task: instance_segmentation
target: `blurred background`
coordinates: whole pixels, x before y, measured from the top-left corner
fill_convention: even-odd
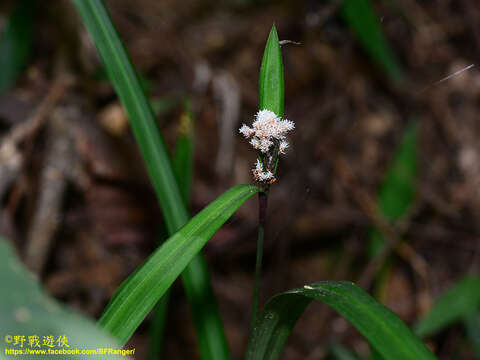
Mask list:
[[[412,326],[430,311],[436,299],[471,274],[480,273],[480,121],[480,71],[476,65],[480,52],[480,3],[474,0],[349,0],[343,1],[181,0],[105,0],[158,116],[159,124],[172,152],[186,112],[185,99],[191,103],[194,126],[194,171],[191,200],[192,215],[234,184],[252,182],[251,173],[256,154],[237,132],[242,123],[250,124],[258,107],[258,75],[268,30],[275,23],[282,43],[285,78],[285,116],[296,123],[288,153],[281,160],[277,182],[271,187],[261,296],[262,304],[275,293],[320,280],[349,280],[357,282]],[[0,12],[0,233],[12,243],[25,264],[37,274],[49,294],[92,318],[98,318],[117,287],[155,248],[164,223],[126,116],[109,81],[93,43],[70,1],[2,0]],[[256,242],[257,203],[250,199],[204,248],[234,359],[243,359],[249,326]],[[369,346],[349,324],[325,306],[314,303],[303,315],[283,352],[282,359],[337,359],[345,348],[366,357]],[[480,320],[480,303],[424,336],[440,359],[475,359],[479,352]],[[193,324],[180,282],[173,287],[165,341],[165,359],[198,359]],[[147,320],[128,343],[136,348],[135,359],[147,359],[150,339]],[[480,292],[479,282],[471,281],[464,292]]]

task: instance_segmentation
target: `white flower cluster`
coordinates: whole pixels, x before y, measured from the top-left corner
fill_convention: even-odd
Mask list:
[[[255,116],[255,120],[252,125],[252,127],[243,124],[239,131],[246,138],[251,138],[250,143],[254,148],[259,150],[263,153],[267,153],[274,143],[273,140],[276,139],[280,141],[279,149],[279,153],[284,154],[287,147],[288,147],[288,143],[285,139],[286,133],[294,129],[294,122],[289,120],[278,118],[272,111],[266,110],[260,110]]]
[[[266,110],[260,110],[255,116],[255,120],[251,127],[243,124],[239,131],[246,139],[250,138],[250,144],[256,149],[267,156],[269,161],[280,154],[284,154],[289,145],[285,138],[287,132],[293,130],[295,126],[293,121],[279,118],[272,111]],[[256,167],[252,170],[255,180],[262,182],[267,182],[271,183],[276,180],[271,170],[264,165],[257,159]],[[278,145],[278,154],[272,154],[271,150],[276,141]]]
[[[274,177],[272,172],[268,170],[264,170],[261,163],[259,159],[257,159],[256,166],[252,171],[256,180],[258,181],[265,182],[270,181],[275,178]]]

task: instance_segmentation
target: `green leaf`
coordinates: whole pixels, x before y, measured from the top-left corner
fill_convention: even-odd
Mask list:
[[[350,282],[328,282],[317,283],[283,293],[274,297],[268,302],[258,320],[249,342],[246,360],[273,360],[278,358],[284,345],[296,322],[307,306],[314,299],[326,303],[349,321],[370,343],[381,354],[385,360],[431,360],[436,358],[427,348],[393,312],[376,301],[359,287]]]
[[[189,99],[184,100],[185,108],[180,118],[179,130],[177,138],[175,157],[173,163],[173,167],[176,178],[178,184],[186,207],[188,208],[193,170],[193,154],[194,146],[193,141],[194,131],[193,133],[194,121],[193,114]],[[151,359],[155,360],[161,357],[165,327],[167,317],[169,297],[169,290],[162,297],[155,307],[151,328]],[[162,240],[166,238],[166,235]]]
[[[466,276],[457,283],[438,298],[436,300],[432,308],[426,316],[415,325],[415,333],[421,337],[427,337],[435,334],[456,322],[460,321],[464,318],[472,315],[480,309],[480,276]]]
[[[162,209],[169,234],[171,235],[186,223],[189,217],[176,181],[174,175],[165,143],[156,123],[152,109],[141,86],[140,81],[102,0],[72,0],[90,33],[104,62],[108,74],[120,99],[126,110],[135,136],[137,140]],[[187,297],[191,307],[197,334],[201,356],[206,360],[224,360],[230,358],[228,346],[213,292],[209,277],[208,268],[204,258],[199,253],[185,270],[182,277]]]
[[[8,18],[8,22],[4,31],[0,39],[0,93],[4,92],[12,87],[26,64],[30,55],[32,46],[32,33],[33,11],[33,5],[31,0],[20,0]]]
[[[345,20],[352,30],[365,50],[371,57],[389,76],[392,82],[398,85],[403,85],[406,79],[403,71],[394,53],[391,49],[383,33],[380,22],[369,0],[344,0],[340,10]]]
[[[150,329],[150,359],[153,360],[161,359],[164,345],[164,341],[168,311],[168,309],[170,298],[170,293],[167,289],[167,291],[160,299],[155,306],[153,313],[152,321]]]
[[[265,48],[260,71],[259,84],[259,106],[261,110],[267,109],[273,112],[279,117],[283,117],[284,107],[284,77],[281,50],[277,33],[275,26],[272,26]]]
[[[249,198],[260,190],[256,187],[251,185],[238,185],[227,191],[205,208],[154,252],[119,288],[109,304],[99,323],[121,341],[124,344],[160,298],[167,290],[188,264],[226,220]]]
[[[370,360],[384,360],[382,356],[378,353],[379,352],[375,350],[377,349],[371,348],[371,353],[369,359]]]
[[[379,209],[384,218],[393,223],[404,215],[414,202],[415,198],[415,183],[418,171],[417,147],[418,129],[418,124],[412,121],[405,130],[403,137],[381,187],[379,193],[378,201]],[[379,229],[375,229],[371,231],[370,240],[370,250],[372,255],[378,252],[385,241]]]
[[[24,349],[28,343],[28,336],[38,336],[41,344],[44,336],[54,336],[55,341],[60,336],[66,335],[70,349],[87,349],[108,348],[119,349],[113,338],[103,332],[89,319],[67,309],[45,293],[34,276],[28,272],[17,258],[12,248],[4,239],[0,237],[0,282],[2,289],[0,299],[0,332],[1,336],[0,347],[0,358],[6,353],[4,349],[21,349],[21,348],[5,341],[6,336],[25,336],[26,342]],[[58,355],[50,355],[29,356],[28,359],[59,359]],[[61,356],[66,359],[85,359],[85,355]],[[111,354],[107,358],[118,359],[124,357]],[[105,358],[101,356],[88,356],[94,359]],[[39,349],[46,349],[45,345]]]
[[[164,215],[169,232],[174,232],[187,221],[188,217],[175,181],[165,142],[159,130],[150,105],[141,86],[136,72],[110,18],[106,8],[101,0],[73,0],[85,24],[91,35],[104,62],[108,74],[120,99],[126,110],[134,133],[147,166],[153,184],[162,207],[165,211]]]

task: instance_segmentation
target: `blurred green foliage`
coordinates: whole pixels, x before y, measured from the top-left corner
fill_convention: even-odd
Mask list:
[[[382,216],[387,220],[392,223],[402,217],[411,206],[415,198],[416,193],[415,188],[415,182],[418,171],[418,156],[417,152],[418,124],[412,121],[407,127],[388,170],[383,183],[380,188],[378,196],[378,206]],[[380,250],[384,242],[383,235],[379,229],[372,229],[370,236],[370,253],[372,256]]]
[[[355,34],[359,42],[366,52],[370,55],[373,60],[390,78],[395,85],[402,86],[406,80],[405,74],[395,54],[392,50],[385,36],[381,27],[381,22],[376,14],[371,2],[368,0],[344,0],[341,7],[341,13],[346,22]]]
[[[480,276],[469,275],[463,278],[435,300],[433,307],[425,317],[416,324],[415,329],[416,334],[421,337],[425,337],[433,335],[441,331],[447,327],[453,324],[475,316],[480,308]],[[475,332],[477,330],[471,329]]]
[[[99,328],[90,320],[65,308],[47,295],[40,286],[37,279],[29,272],[17,258],[12,248],[5,240],[0,237],[0,281],[3,290],[0,299],[0,332],[2,336],[0,343],[0,355],[5,354],[5,349],[22,349],[18,346],[11,346],[3,340],[5,336],[24,336],[28,344],[28,336],[38,336],[41,343],[44,336],[54,336],[55,340],[60,336],[66,336],[70,348],[88,349],[107,348],[120,348],[113,339]],[[27,357],[29,359],[58,359],[59,355],[48,355],[43,355]],[[85,359],[85,355],[64,355],[64,359]],[[93,355],[88,358],[97,359],[102,359],[106,357]],[[109,355],[109,358],[116,359],[124,358],[121,356]]]
[[[33,12],[34,12],[32,0],[19,0],[9,16],[6,27],[0,38],[0,93],[5,92],[13,86],[19,75],[25,67],[30,55],[32,47]]]

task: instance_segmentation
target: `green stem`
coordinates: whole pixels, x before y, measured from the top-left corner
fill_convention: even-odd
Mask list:
[[[259,204],[259,217],[258,238],[257,243],[256,264],[255,269],[254,290],[252,304],[252,316],[251,325],[252,329],[254,328],[256,323],[258,312],[259,293],[259,289],[261,274],[263,251],[263,246],[265,229],[267,206],[268,194],[268,190],[264,191],[265,192],[260,192],[258,196]]]

